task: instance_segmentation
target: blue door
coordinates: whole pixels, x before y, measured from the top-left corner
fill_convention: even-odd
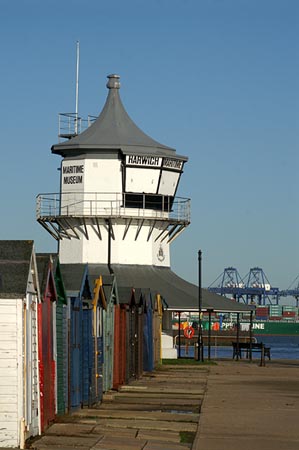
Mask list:
[[[76,408],[81,406],[82,402],[82,356],[82,304],[80,298],[71,298],[71,321],[70,326],[71,330],[70,337],[70,358],[71,362],[70,366],[71,370],[70,379],[70,404],[71,408]]]
[[[82,363],[82,401],[84,406],[90,406],[95,403],[95,371],[94,344],[92,324],[92,309],[83,309],[83,340]]]

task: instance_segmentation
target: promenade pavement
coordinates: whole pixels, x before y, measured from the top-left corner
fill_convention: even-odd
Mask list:
[[[68,450],[78,448],[85,450],[178,450],[191,449],[198,427],[200,408],[205,392],[209,368],[205,366],[163,366],[160,370],[144,375],[141,379],[133,382],[129,385],[120,387],[118,392],[112,391],[104,395],[103,402],[96,407],[88,409],[84,408],[63,417],[57,422],[48,428],[44,435],[30,443],[30,448],[38,450]]]
[[[112,391],[104,396],[104,401],[95,408],[84,408],[70,415],[65,416],[48,428],[44,435],[30,443],[30,448],[38,450],[69,450],[73,449],[94,450],[238,450],[299,450],[299,362],[283,361],[267,361],[265,367],[260,367],[258,359],[252,362],[242,361],[218,361],[216,365],[194,366],[163,366],[162,369],[146,375],[128,386],[122,386],[118,392]]]
[[[198,431],[192,449],[201,450],[299,450],[299,361],[267,361],[265,367],[260,367],[258,361],[249,362],[243,360],[239,361],[220,362],[215,366],[210,367],[206,391],[201,410]]]

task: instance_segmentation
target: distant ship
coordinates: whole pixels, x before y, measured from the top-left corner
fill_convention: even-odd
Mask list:
[[[299,329],[298,306],[293,306],[272,305],[268,306],[257,306],[255,312],[252,329],[253,335],[267,335],[271,336],[280,335],[299,335]],[[213,322],[218,323],[217,328],[224,331],[234,330],[236,327],[236,315],[231,314],[226,316],[216,315],[213,318]],[[245,317],[240,315],[240,332],[249,332],[250,324],[250,317]],[[208,324],[203,317],[203,328],[208,329]],[[212,330],[215,326],[212,323]]]
[[[253,336],[265,335],[272,336],[299,336],[299,325],[298,306],[293,306],[271,305],[269,306],[257,306],[253,317],[252,330]],[[237,331],[237,313],[231,313],[227,314],[211,313],[211,333],[213,336],[234,337]],[[198,315],[191,315],[183,316],[181,322],[181,328],[189,327],[193,327],[196,335],[198,320]],[[249,335],[250,327],[250,316],[240,315],[240,327],[239,331],[241,336]],[[202,320],[202,328],[204,336],[208,334],[209,326],[209,317],[207,313],[203,313]],[[173,320],[173,329],[178,331],[178,325],[177,320]]]

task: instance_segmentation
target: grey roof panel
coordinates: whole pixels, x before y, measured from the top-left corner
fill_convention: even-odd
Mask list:
[[[50,259],[50,254],[37,254],[36,256],[36,260],[38,272],[38,277],[41,294],[42,298],[45,293],[46,286],[47,284],[48,274]]]
[[[177,311],[198,311],[198,286],[188,282],[177,275],[169,268],[165,267],[138,265],[113,265],[112,267],[115,275],[119,292],[123,298],[122,287],[126,293],[129,288],[149,289],[153,292],[161,294],[165,301],[169,309]],[[206,289],[202,289],[202,309],[206,310],[209,309],[216,311],[245,312],[253,309],[251,306],[241,304],[210,292]],[[96,265],[90,264],[88,270],[95,270],[100,274],[109,273],[107,265]],[[119,301],[125,302],[125,298]]]
[[[2,240],[0,243],[0,298],[21,298],[25,297],[27,290],[27,285],[33,249],[33,240]]]
[[[123,105],[119,95],[119,90],[120,84],[118,75],[108,75],[109,80],[107,84],[109,91],[107,99],[101,114],[91,126],[80,134],[64,142],[52,146],[52,152],[65,157],[90,152],[100,152],[104,150],[121,151],[124,153],[142,154],[142,153],[172,157],[177,157],[187,161],[187,157],[176,155],[175,149],[162,144],[156,141],[143,132],[132,120],[127,113]]]
[[[64,285],[66,290],[68,294],[70,293],[74,293],[79,296],[82,288],[83,278],[86,268],[86,264],[60,264]]]

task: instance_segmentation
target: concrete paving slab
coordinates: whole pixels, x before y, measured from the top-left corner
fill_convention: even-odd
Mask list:
[[[184,450],[192,448],[190,444],[182,444],[166,443],[162,441],[161,442],[149,441],[143,448],[143,450]]]
[[[90,450],[90,447],[88,446],[80,445],[80,447],[70,446],[69,446],[65,444],[59,445],[60,444],[54,445],[48,445],[46,444],[43,446],[38,447],[38,450],[72,450],[80,448],[80,450]],[[36,448],[34,447],[29,447],[32,448]],[[19,449],[18,449],[16,450],[21,450]],[[11,450],[10,448],[9,450]]]
[[[183,395],[183,396],[187,394],[193,396],[199,395],[199,396],[204,394],[204,388],[195,388],[193,385],[193,388],[179,388],[173,387],[171,384],[159,387],[145,385],[143,386],[138,385],[134,386],[124,386],[120,387],[119,392],[122,393],[129,393],[148,394],[165,394],[167,395],[172,394],[179,395]]]
[[[100,434],[101,426],[109,428],[119,429],[124,428],[129,428],[147,430],[151,430],[158,431],[156,430],[173,431],[188,431],[193,432],[197,430],[197,424],[188,422],[184,423],[185,422],[176,423],[178,422],[158,421],[151,421],[135,419],[136,420],[114,419],[116,420],[104,419],[98,419],[98,425],[94,431]]]
[[[185,398],[187,397],[179,398],[173,395],[171,398],[167,397],[158,396],[145,398],[137,395],[132,396],[128,395],[119,395],[115,397],[113,404],[121,404],[119,403],[126,404],[137,405],[150,404],[157,405],[155,404],[170,405],[175,405],[196,406],[201,404],[203,396],[195,398],[191,397]],[[103,403],[103,406],[111,404],[111,402]],[[99,409],[101,409],[101,405],[99,405]]]
[[[179,432],[161,431],[156,430],[155,435],[151,432],[144,430],[139,430],[137,434],[136,439],[142,439],[154,441],[157,440],[161,442],[163,442],[180,443],[181,439],[180,434]]]
[[[51,426],[47,431],[47,435],[54,435],[75,436],[85,436],[89,434],[93,431],[94,427],[94,425],[83,424],[73,423],[56,423]]]
[[[253,450],[292,450],[299,447],[299,430],[298,426],[299,408],[299,366],[286,367],[274,362],[267,363],[266,367],[261,367],[254,363],[242,363],[221,362],[216,366],[212,366],[208,378],[207,391],[202,405],[198,430],[193,446],[194,450],[203,448],[207,450],[221,450],[225,449],[234,450]]]
[[[196,393],[191,393],[187,391],[179,393],[163,391],[157,392],[156,393],[150,392],[122,392],[115,394],[115,399],[117,400],[121,398],[131,398],[147,400],[152,398],[165,399],[184,399],[184,401],[197,399],[200,400],[204,397],[204,389],[200,392]]]
[[[96,434],[102,434],[106,436],[113,436],[118,435],[116,436],[121,436],[124,438],[136,438],[139,430],[135,429],[125,428],[117,429],[110,427],[106,427],[102,426],[100,429],[98,428],[93,431]]]
[[[219,437],[221,438],[207,437],[203,438],[198,441],[196,445],[197,446],[193,445],[192,450],[259,450],[298,450],[299,446],[299,441],[291,441],[288,439],[284,440],[280,439],[275,441],[271,438],[261,438],[252,436],[254,437],[250,438],[246,437],[237,439],[233,438],[227,438]]]
[[[59,446],[63,448],[67,447],[72,448],[78,448],[85,447],[89,449],[96,444],[99,440],[103,438],[103,435],[91,435],[83,437],[63,436],[57,436],[45,435],[39,440],[33,443],[31,448],[40,450],[42,448],[46,448],[49,446]]]
[[[126,438],[114,436],[114,437],[110,436],[106,436],[94,446],[93,445],[92,450],[109,450],[140,450],[144,449],[147,441],[143,440],[138,440],[130,438]]]
[[[165,412],[174,410],[175,407],[179,411],[186,412],[199,413],[200,405],[197,399],[192,405],[188,402],[184,402],[180,403],[174,400],[175,401],[167,402],[155,401],[151,403],[150,402],[146,403],[142,402],[138,403],[134,402],[116,402],[103,403],[98,409],[105,410],[115,410],[122,411],[120,410],[141,411],[165,411]]]
[[[131,419],[146,420],[180,422],[191,422],[198,423],[199,418],[199,414],[189,413],[174,413],[154,411],[138,411],[136,414],[136,411],[124,410],[115,410],[87,409],[83,409],[85,410],[80,410],[74,413],[72,417],[87,417],[96,418],[119,419]]]

